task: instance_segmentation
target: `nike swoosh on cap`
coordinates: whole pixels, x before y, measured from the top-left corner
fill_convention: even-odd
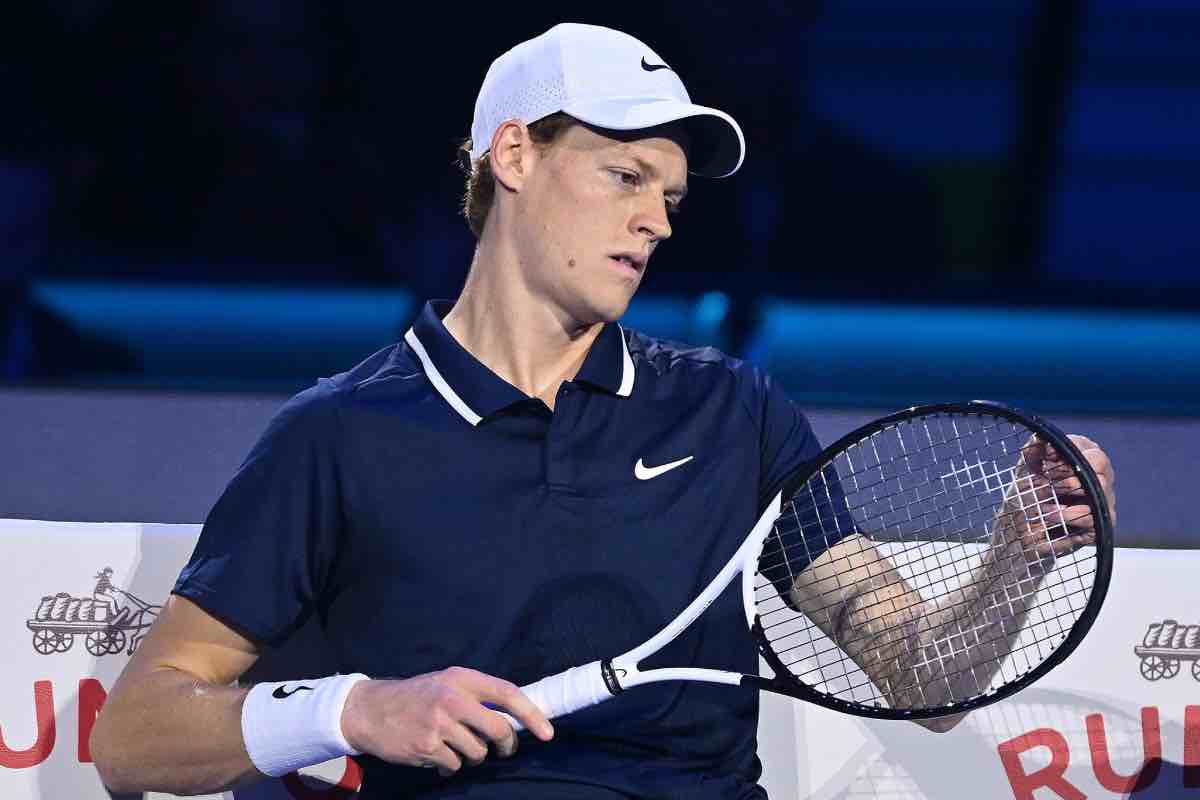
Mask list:
[[[634,473],[635,477],[640,480],[649,480],[662,474],[691,460],[695,456],[687,456],[685,458],[654,467],[646,467],[640,457],[634,466]]]
[[[671,68],[665,64],[648,64],[644,56],[641,61],[641,67],[648,72],[665,69],[670,70]]]

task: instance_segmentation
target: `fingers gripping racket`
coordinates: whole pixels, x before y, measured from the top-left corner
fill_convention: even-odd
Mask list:
[[[1000,700],[1037,680],[1076,648],[1100,609],[1111,573],[1111,521],[1100,480],[1071,440],[1046,422],[993,403],[977,402],[918,406],[877,420],[841,438],[787,480],[730,559],[699,595],[655,636],[625,653],[566,670],[521,688],[551,719],[602,702],[629,688],[657,681],[690,680],[756,687],[869,718],[914,719],[949,715]],[[680,635],[739,575],[746,621],[765,664],[764,674],[754,675],[689,666],[640,670],[639,664]],[[506,714],[517,731],[524,726]]]

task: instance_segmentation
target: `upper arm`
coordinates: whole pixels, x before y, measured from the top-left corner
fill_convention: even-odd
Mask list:
[[[820,445],[802,411],[770,376],[748,367],[751,388],[752,415],[759,426],[760,446],[760,476],[759,509],[763,508],[788,477],[803,465],[813,460],[820,452]]]
[[[804,614],[871,675],[871,671],[864,662],[863,653],[872,647],[876,637],[887,630],[898,632],[903,624],[912,618],[923,601],[921,597],[867,537],[853,533],[829,547],[796,577],[789,595],[792,606]]]
[[[835,641],[839,639],[843,611],[858,580],[872,573],[875,562],[873,547],[862,547],[863,537],[852,535],[835,544],[819,555],[796,576],[787,598],[794,609],[803,613],[829,637]]]
[[[122,675],[121,683],[158,670],[172,669],[187,673],[210,685],[221,686],[232,683],[254,664],[260,653],[259,646],[218,619],[190,600],[178,595],[170,595],[155,622],[129,661]]]
[[[181,570],[172,592],[199,604],[214,616],[260,644],[279,645],[302,626],[316,607],[338,561],[344,531],[336,399],[324,383],[292,398],[276,415],[225,488],[209,514],[189,560]]]

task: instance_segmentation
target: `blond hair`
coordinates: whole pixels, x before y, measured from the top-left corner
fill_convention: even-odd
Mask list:
[[[495,197],[495,179],[490,166],[490,153],[485,153],[472,163],[470,156],[473,141],[467,137],[459,147],[460,163],[466,173],[466,180],[461,206],[461,212],[475,237],[480,238]],[[541,148],[549,147],[560,135],[578,121],[564,112],[557,112],[527,125],[530,137],[535,145]]]

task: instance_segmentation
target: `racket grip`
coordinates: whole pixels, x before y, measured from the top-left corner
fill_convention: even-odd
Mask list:
[[[521,691],[550,719],[568,714],[604,701],[614,696],[604,681],[600,660],[585,665],[572,668],[522,687]],[[517,733],[526,727],[510,714],[499,711],[509,722]]]

